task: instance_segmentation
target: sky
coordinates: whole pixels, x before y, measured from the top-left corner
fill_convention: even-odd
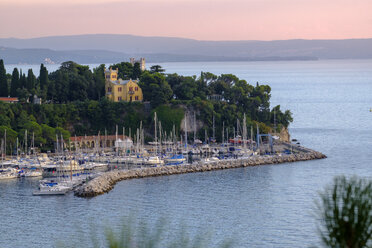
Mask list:
[[[28,38],[45,36],[87,34],[129,34],[145,36],[158,36],[192,38],[200,40],[274,40],[297,39],[335,39],[358,38],[372,38],[372,0],[226,0],[0,0],[0,37]]]

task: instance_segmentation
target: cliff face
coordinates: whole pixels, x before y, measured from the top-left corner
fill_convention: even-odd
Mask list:
[[[186,122],[188,132],[193,132],[195,129],[197,133],[204,125],[203,121],[199,120],[196,117],[194,121],[194,115],[192,114],[187,114],[182,120],[180,124],[180,129],[183,133],[185,130],[185,117],[187,124]],[[193,113],[192,111],[191,113]]]
[[[290,142],[290,136],[289,132],[287,128],[283,127],[280,132],[279,135],[280,141],[286,142]]]

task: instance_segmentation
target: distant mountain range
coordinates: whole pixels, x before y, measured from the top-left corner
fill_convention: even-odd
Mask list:
[[[367,59],[372,58],[372,39],[321,40],[289,40],[267,41],[200,41],[191,39],[164,37],[147,37],[128,35],[96,34],[89,35],[54,36],[28,39],[0,38],[0,57],[8,64],[27,63],[31,64],[44,62],[46,58],[56,63],[71,60],[81,63],[110,63],[122,61],[128,61],[128,57],[145,57],[148,62],[201,61],[241,61],[296,60],[337,59]]]

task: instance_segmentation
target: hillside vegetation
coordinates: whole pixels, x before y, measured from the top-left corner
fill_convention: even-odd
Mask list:
[[[142,121],[148,141],[153,134],[153,116],[156,111],[165,132],[170,132],[174,126],[178,135],[180,134],[181,122],[186,112],[190,115],[194,113],[198,122],[197,138],[204,140],[205,131],[211,137],[214,115],[215,123],[215,132],[217,141],[221,141],[222,131],[222,125],[228,130],[231,137],[236,126],[237,119],[242,120],[245,113],[248,127],[259,125],[262,132],[272,131],[274,124],[274,115],[277,128],[288,127],[292,119],[290,110],[282,111],[278,105],[270,109],[271,88],[267,85],[256,84],[252,85],[231,74],[215,75],[206,71],[197,76],[184,76],[176,74],[168,74],[159,66],[154,66],[143,72],[139,69],[139,64],[132,65],[126,62],[112,65],[114,69],[119,68],[119,77],[124,79],[135,78],[140,80],[139,84],[143,91],[145,102],[122,102],[116,103],[108,101],[104,96],[104,64],[91,71],[88,66],[80,65],[70,61],[62,64],[59,70],[49,74],[43,64],[40,68],[40,76],[36,78],[31,69],[26,74],[15,69],[10,75],[6,73],[2,60],[0,60],[0,96],[6,96],[19,97],[20,103],[13,104],[0,103],[0,136],[3,137],[5,128],[7,132],[7,146],[14,146],[17,136],[22,142],[27,129],[29,142],[34,134],[35,145],[40,146],[43,150],[52,149],[57,134],[62,134],[65,139],[73,135],[81,135],[114,134],[117,124],[121,133],[124,126],[128,136],[131,129],[132,137]],[[37,105],[30,103],[35,95],[43,98],[43,105]],[[211,96],[218,96],[218,100],[210,100]]]

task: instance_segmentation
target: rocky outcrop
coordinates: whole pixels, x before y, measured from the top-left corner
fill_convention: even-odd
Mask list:
[[[285,142],[290,142],[290,136],[289,132],[287,128],[283,127],[280,131],[279,136],[280,141]]]
[[[325,154],[310,150],[307,152],[303,152],[295,154],[286,155],[260,156],[254,156],[249,158],[229,160],[224,160],[213,162],[199,163],[184,165],[180,165],[155,167],[126,170],[118,170],[107,172],[85,184],[75,189],[75,195],[81,197],[92,197],[109,192],[118,181],[135,178],[140,178],[147,177],[168,175],[200,172],[226,169],[260,165],[269,164],[274,164],[292,162],[309,160],[326,158]]]

